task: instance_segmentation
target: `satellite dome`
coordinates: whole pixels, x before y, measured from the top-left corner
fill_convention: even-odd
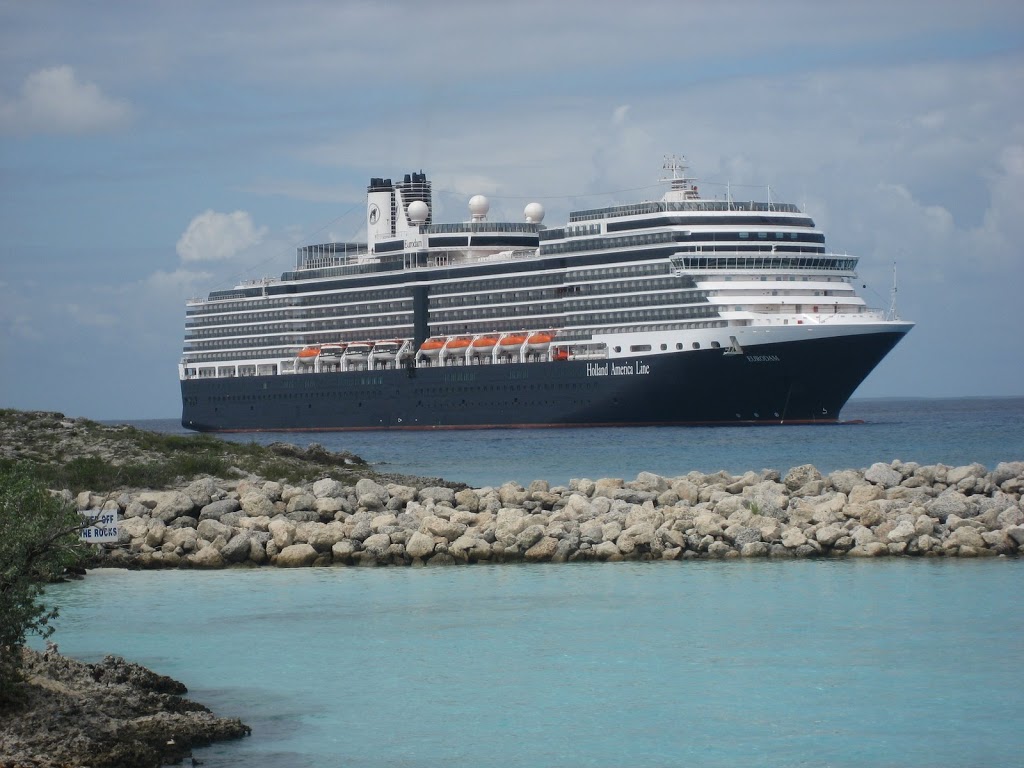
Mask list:
[[[524,215],[529,223],[542,223],[545,213],[543,206],[539,203],[535,202],[531,202],[524,208]]]
[[[479,220],[485,217],[489,210],[489,202],[485,196],[477,194],[473,196],[469,202],[469,210],[474,220]]]
[[[409,219],[413,224],[420,225],[426,222],[429,215],[429,208],[425,202],[419,200],[411,201],[408,207],[408,215]]]

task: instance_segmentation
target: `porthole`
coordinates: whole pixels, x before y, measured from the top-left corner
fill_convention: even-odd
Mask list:
[[[712,341],[711,343],[711,347],[715,349],[719,349],[721,345],[718,341]]]
[[[692,347],[695,351],[696,350],[700,349],[700,343],[698,342],[694,342],[692,343]]]

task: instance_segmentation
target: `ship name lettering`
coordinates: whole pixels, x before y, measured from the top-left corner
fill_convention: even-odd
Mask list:
[[[778,355],[771,354],[769,355],[747,355],[746,358],[748,362],[780,362],[780,359]]]
[[[608,366],[607,364],[587,363],[587,377],[596,376],[605,376],[609,374]]]

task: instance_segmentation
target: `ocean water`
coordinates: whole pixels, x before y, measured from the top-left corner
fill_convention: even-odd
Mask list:
[[[979,462],[991,469],[1000,461],[1024,460],[1024,397],[1006,398],[914,399],[868,399],[851,401],[842,412],[843,425],[729,427],[675,427],[442,431],[420,432],[284,432],[223,435],[226,439],[264,443],[282,441],[304,446],[316,442],[332,450],[348,450],[364,458],[377,470],[464,482],[474,487],[497,486],[509,480],[525,485],[538,478],[562,486],[572,478],[635,477],[638,472],[649,471],[668,476],[723,470],[735,473],[770,468],[784,473],[794,466],[813,464],[821,471],[865,468],[878,461],[902,460],[956,466]],[[175,433],[186,433],[176,420],[133,421],[139,427]]]
[[[720,561],[401,568],[252,569],[211,572],[92,571],[83,581],[53,586],[48,597],[62,609],[54,639],[65,653],[91,661],[117,653],[187,683],[190,695],[223,715],[240,717],[254,728],[252,737],[195,751],[208,768],[340,766],[355,768],[658,766],[891,766],[1020,766],[1024,745],[1024,612],[1019,609],[1024,561],[1002,558],[981,560]]]
[[[1024,747],[1024,560],[1000,558],[971,561],[918,560],[601,563],[412,568],[238,569],[210,572],[92,570],[83,581],[51,586],[47,598],[62,609],[54,638],[64,653],[91,661],[115,653],[183,681],[193,697],[225,716],[240,717],[254,728],[252,737],[196,751],[208,768],[339,766],[350,768],[665,766],[899,766],[942,767],[1023,765]],[[380,470],[460,480],[476,487],[542,479],[561,485],[573,477],[634,477],[637,472],[745,471],[813,463],[824,472],[896,459],[954,465],[1024,459],[1024,398],[950,400],[867,400],[850,402],[842,417],[859,423],[817,427],[673,428],[386,433],[283,433],[228,436],[237,440],[313,442],[358,453]],[[183,431],[174,421],[134,423],[171,432]]]

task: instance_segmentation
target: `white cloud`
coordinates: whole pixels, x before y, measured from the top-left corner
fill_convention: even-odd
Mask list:
[[[178,269],[172,272],[158,271],[144,280],[139,287],[157,296],[170,298],[176,301],[183,301],[188,298],[198,295],[213,277],[212,273],[204,271],[192,271],[184,269]]]
[[[100,303],[89,305],[84,305],[76,303],[68,303],[65,308],[74,324],[97,327],[111,327],[117,325],[118,317],[110,311],[110,308]]]
[[[193,219],[179,239],[176,248],[181,259],[186,262],[226,260],[248,248],[261,243],[267,231],[266,227],[256,228],[249,214],[243,211],[236,211],[229,214],[208,210]]]
[[[10,101],[0,101],[0,130],[13,133],[78,134],[99,132],[115,128],[127,122],[132,117],[132,109],[128,102],[106,96],[95,83],[78,81],[74,69],[66,65],[39,70],[29,75],[23,83],[20,96]]]

